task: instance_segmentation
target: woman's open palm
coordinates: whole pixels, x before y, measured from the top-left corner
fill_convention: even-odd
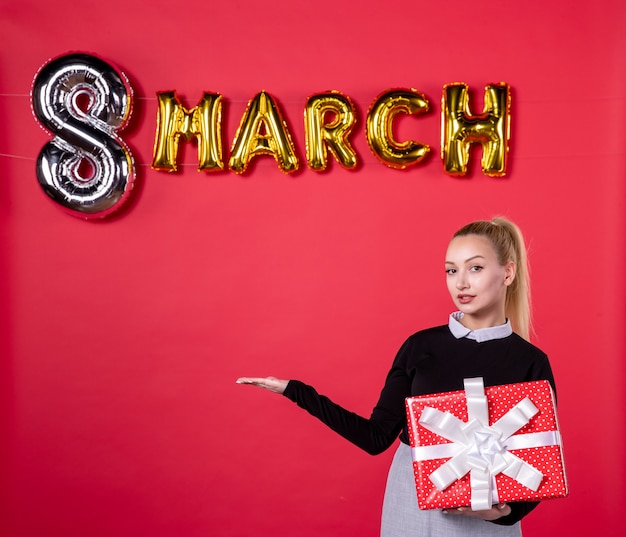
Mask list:
[[[288,384],[288,380],[283,380],[272,377],[242,377],[237,379],[236,383],[241,384],[248,384],[257,386],[268,390],[275,393],[282,394],[285,390]]]

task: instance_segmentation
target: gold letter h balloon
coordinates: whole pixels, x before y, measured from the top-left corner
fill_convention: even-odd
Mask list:
[[[508,142],[510,135],[510,87],[502,83],[498,85],[489,85],[485,88],[484,109],[482,115],[472,116],[469,107],[468,87],[464,84],[452,84],[444,86],[444,92],[442,100],[442,145],[441,152],[445,171],[452,175],[466,175],[470,144],[477,142],[481,143],[483,150],[481,165],[483,173],[490,176],[503,176],[506,172],[506,159],[508,151]]]

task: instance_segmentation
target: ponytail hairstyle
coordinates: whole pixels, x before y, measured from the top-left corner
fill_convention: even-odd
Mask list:
[[[517,225],[503,217],[497,217],[489,221],[478,221],[467,224],[456,232],[453,237],[476,235],[487,238],[492,245],[497,256],[499,263],[503,266],[510,261],[516,265],[516,274],[512,283],[507,287],[505,303],[505,315],[511,321],[512,329],[525,339],[529,341],[532,330],[531,315],[531,303],[529,269],[525,244],[521,231]]]

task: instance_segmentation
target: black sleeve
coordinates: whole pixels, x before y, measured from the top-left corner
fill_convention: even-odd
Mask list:
[[[325,396],[321,395],[312,387],[297,380],[290,380],[285,391],[284,395],[293,401],[312,415],[319,419],[331,429],[369,454],[374,455],[381,453],[391,446],[397,437],[404,423],[393,424],[395,420],[388,421],[384,420],[380,422],[374,418],[375,411],[370,419],[365,418],[338,405]]]
[[[312,387],[296,380],[290,380],[283,394],[346,439],[370,454],[375,455],[383,452],[393,444],[406,423],[405,398],[410,395],[410,381],[406,372],[406,343],[400,350],[389,373],[377,403],[368,419],[349,411],[319,393]]]
[[[495,520],[489,522],[496,524],[509,526],[515,524],[539,505],[539,502],[508,502],[512,512],[508,515]]]
[[[557,393],[556,386],[553,374],[549,360],[547,355],[544,360],[540,363],[536,371],[534,371],[534,378],[531,380],[548,380],[551,386],[554,393],[555,401],[557,398]]]

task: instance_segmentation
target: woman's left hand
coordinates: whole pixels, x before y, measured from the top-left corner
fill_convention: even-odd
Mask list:
[[[454,509],[446,509],[442,512],[447,515],[457,515],[468,516],[482,519],[483,520],[490,521],[498,519],[511,513],[511,507],[507,504],[498,504],[487,510],[473,511],[468,507],[461,507]]]

